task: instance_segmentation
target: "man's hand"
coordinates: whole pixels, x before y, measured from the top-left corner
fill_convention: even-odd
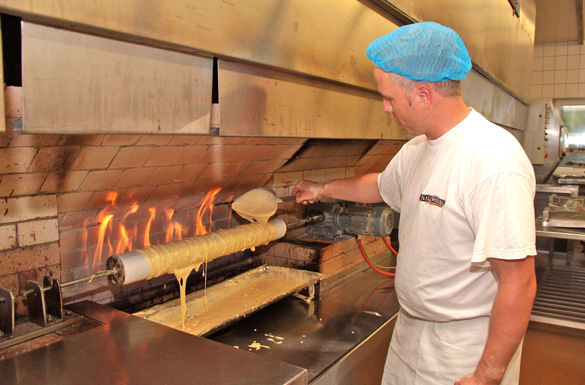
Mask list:
[[[324,189],[324,185],[306,180],[302,179],[295,185],[290,195],[296,197],[296,202],[305,204],[309,203],[313,203],[320,198],[322,193]]]

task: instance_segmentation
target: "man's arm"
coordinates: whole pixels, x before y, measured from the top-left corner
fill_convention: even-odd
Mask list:
[[[377,181],[378,173],[371,173],[358,177],[342,179],[321,183],[317,183],[305,180],[300,180],[292,190],[291,195],[296,197],[296,202],[308,203],[312,203],[322,197],[328,197],[336,199],[365,203],[377,203],[382,201],[378,187]]]
[[[502,377],[511,358],[522,339],[526,331],[536,291],[536,283],[534,263],[534,257],[529,256],[521,260],[511,260],[489,259],[492,271],[498,282],[498,291],[492,309],[489,326],[488,338],[481,359],[474,373],[457,380],[454,385],[483,385],[500,384]]]

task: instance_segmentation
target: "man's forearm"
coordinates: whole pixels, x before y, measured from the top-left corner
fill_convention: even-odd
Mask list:
[[[510,360],[522,339],[525,333],[529,320],[536,289],[536,282],[533,274],[528,273],[517,276],[519,280],[514,282],[509,280],[500,283],[497,295],[493,305],[490,320],[488,338],[484,351],[474,374],[478,378],[484,380],[486,384],[499,384]]]
[[[316,200],[322,197],[328,197],[337,199],[365,203],[376,203],[382,201],[377,184],[377,172],[356,177],[336,180],[323,183],[316,183],[304,180],[299,181],[293,189],[291,194],[297,197],[297,201],[309,201]]]

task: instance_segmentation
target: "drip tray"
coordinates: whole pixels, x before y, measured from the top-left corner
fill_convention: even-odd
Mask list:
[[[541,280],[533,307],[531,319],[533,321],[570,327],[581,329],[585,329],[585,269],[573,267],[554,266],[546,270]]]
[[[181,304],[179,298],[134,314],[145,319],[198,336],[205,336],[288,295],[307,289],[307,294],[303,298],[309,301],[318,291],[318,284],[325,274],[289,268],[272,266],[261,266],[208,288],[186,295],[187,313],[184,328],[181,319]]]

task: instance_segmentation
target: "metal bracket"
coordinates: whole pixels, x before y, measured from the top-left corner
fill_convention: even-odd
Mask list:
[[[54,279],[52,283],[48,277],[44,277],[43,288],[37,281],[28,281],[27,288],[27,299],[30,321],[44,327],[48,325],[63,320],[63,307],[61,295],[61,288],[59,282]]]
[[[15,314],[14,297],[11,291],[7,289],[0,287],[0,340],[6,338],[12,337],[13,335],[15,324]]]
[[[316,282],[312,285],[308,286],[306,289],[308,293],[307,295],[300,294],[300,292],[295,294],[295,298],[296,297],[303,300],[307,303],[311,303],[314,299],[318,299],[319,298],[320,286],[320,281]]]
[[[63,303],[61,293],[61,286],[58,280],[54,278],[51,283],[50,277],[44,277],[43,282],[44,290],[46,290],[45,295],[46,311],[48,319],[48,323],[57,322],[63,320]]]

